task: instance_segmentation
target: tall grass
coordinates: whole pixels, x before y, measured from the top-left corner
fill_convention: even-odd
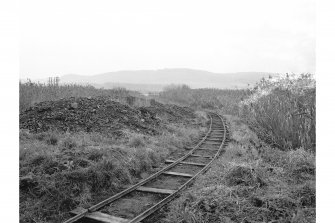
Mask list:
[[[231,139],[222,156],[213,163],[209,171],[197,179],[192,187],[188,189],[178,198],[169,205],[169,212],[166,216],[168,222],[198,223],[211,222],[290,222],[294,223],[315,222],[316,209],[315,204],[316,200],[315,185],[315,155],[303,149],[288,151],[283,151],[270,147],[259,139],[239,118],[227,116],[230,127]]]
[[[316,125],[315,114],[316,110],[315,105],[316,91],[315,84],[315,80],[311,75],[305,74],[297,76],[290,76],[274,79],[263,79],[254,90],[252,95],[241,103],[240,115],[245,118],[248,122],[259,134],[259,135],[269,143],[281,149],[286,150],[294,149],[302,147],[307,150],[315,151],[315,131]]]
[[[135,92],[131,92],[127,90],[122,88],[108,89],[98,89],[94,87],[89,85],[83,86],[84,85],[73,84],[59,85],[58,82],[51,82],[50,80],[48,84],[36,83],[32,82],[29,80],[26,82],[21,82],[21,80],[19,84],[20,102],[20,112],[26,109],[36,103],[43,101],[57,100],[62,98],[75,97],[80,97],[109,96],[117,100],[124,99],[131,94],[135,94]]]
[[[196,138],[201,133],[194,127],[175,124],[169,124],[163,134],[155,136],[149,136],[127,130],[124,130],[124,138],[113,139],[101,133],[88,133],[82,132],[70,134],[55,132],[47,132],[35,134],[22,130],[20,132],[20,222],[59,222],[69,217],[68,212],[77,206],[88,207],[116,193],[125,187],[137,182],[142,179],[142,173],[151,174],[171,152],[182,148]]]
[[[302,147],[307,150],[315,151],[315,129],[316,125],[315,114],[315,100],[316,96],[315,79],[309,74],[302,74],[300,75],[289,75],[282,77],[263,79],[257,84],[254,89],[236,90],[230,89],[192,89],[185,85],[169,87],[159,94],[158,99],[164,102],[175,103],[202,109],[210,109],[218,111],[225,114],[238,115],[244,118],[248,123],[259,135],[264,140],[272,145],[284,150],[296,149]]]
[[[172,103],[176,103],[180,105],[203,109],[219,109],[225,111],[226,114],[237,114],[239,109],[238,104],[244,99],[250,95],[250,90],[248,89],[241,90],[231,89],[212,89],[208,88],[198,89],[192,89],[185,85],[179,86],[171,86],[164,89],[164,91],[159,94],[158,99],[164,102]]]

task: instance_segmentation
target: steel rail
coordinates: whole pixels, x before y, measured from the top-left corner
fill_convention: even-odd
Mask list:
[[[163,174],[166,170],[170,169],[178,164],[187,158],[206,140],[208,136],[212,131],[213,119],[211,115],[209,115],[210,119],[210,125],[209,129],[206,134],[199,143],[195,146],[185,155],[177,160],[173,163],[165,167],[144,180],[139,182],[136,184],[128,188],[113,196],[102,201],[97,204],[92,206],[89,208],[84,210],[82,213],[78,214],[71,218],[63,222],[64,223],[73,223],[80,219],[85,217],[86,215],[90,213],[98,210],[107,205],[129,193],[136,190],[137,188]],[[135,222],[133,218],[130,222]],[[169,197],[172,195],[168,196]],[[161,203],[160,201],[159,204]]]
[[[221,144],[218,150],[213,159],[203,168],[196,174],[190,179],[176,190],[177,191],[172,194],[171,194],[153,206],[148,209],[126,223],[134,223],[139,222],[147,217],[168,203],[174,198],[187,186],[193,182],[198,175],[204,173],[210,166],[213,161],[219,156],[223,149],[226,141],[227,139],[227,129],[226,124],[221,116],[220,116],[216,114],[221,120],[222,123],[225,131],[222,140]]]

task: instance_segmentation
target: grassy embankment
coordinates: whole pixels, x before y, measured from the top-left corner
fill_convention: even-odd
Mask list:
[[[307,75],[303,75],[296,79],[284,78],[277,80],[262,80],[252,92],[249,98],[238,104],[240,111],[240,118],[229,116],[229,120],[231,128],[231,141],[220,159],[216,161],[208,173],[197,180],[194,186],[170,206],[170,212],[166,220],[170,222],[315,222],[315,80]],[[253,132],[246,124],[252,127]]]
[[[158,136],[151,136],[124,130],[126,137],[115,139],[100,133],[87,133],[83,132],[71,133],[48,132],[36,134],[30,133],[24,130],[20,130],[20,222],[59,222],[69,217],[68,212],[78,206],[87,207],[96,203],[101,200],[146,177],[160,166],[161,161],[167,157],[170,153],[183,147],[194,140],[205,128],[197,128],[193,125],[188,125],[184,123],[167,123]],[[206,121],[202,113],[198,113],[194,124],[204,125]],[[41,86],[41,92],[52,92],[52,86]],[[26,89],[22,91],[32,92],[36,85],[31,85],[32,89]],[[79,88],[75,87],[74,92],[67,94],[72,97]],[[85,96],[92,96],[86,92]],[[21,102],[29,101],[25,99]]]
[[[255,222],[315,222],[315,158],[313,154],[302,149],[287,151],[282,151],[271,147],[259,140],[256,134],[238,119],[233,117],[228,117],[231,128],[231,141],[227,147],[225,153],[213,164],[211,169],[197,180],[192,188],[188,190],[178,199],[171,204],[166,222]]]

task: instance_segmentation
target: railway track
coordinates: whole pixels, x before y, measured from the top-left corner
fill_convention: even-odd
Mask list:
[[[192,183],[199,174],[203,173],[209,168],[211,163],[219,156],[228,142],[229,134],[227,127],[226,120],[217,114],[213,113],[208,113],[210,120],[210,125],[207,133],[203,135],[201,140],[184,156],[176,160],[165,160],[168,165],[152,175],[138,183],[128,188],[113,196],[108,198],[93,206],[87,209],[79,207],[70,213],[74,216],[63,223],[86,222],[127,223],[134,223],[144,220],[172,200],[184,189]],[[136,199],[142,201],[141,205],[137,205],[131,209],[137,209],[138,213],[134,213],[128,215],[121,211],[122,204],[126,204],[129,206],[136,204]],[[128,210],[129,213],[134,210]],[[148,204],[148,198],[150,201]],[[139,209],[137,206],[141,206]]]

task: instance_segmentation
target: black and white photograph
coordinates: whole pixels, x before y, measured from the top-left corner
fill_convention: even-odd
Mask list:
[[[0,222],[43,223],[301,223],[326,222],[317,220],[317,194],[321,189],[316,187],[317,158],[328,156],[317,152],[316,103],[316,94],[317,56],[317,0],[238,0],[234,1],[218,0],[141,0],[56,0],[18,0],[17,4],[18,74],[14,79],[15,105],[3,102],[2,110],[12,114],[17,122],[1,126],[11,126],[17,134],[2,134],[4,139],[12,135],[15,169],[1,167],[2,171],[13,171],[1,174],[7,187],[18,188],[12,196],[18,202],[2,211],[12,210],[17,217]],[[329,169],[318,176],[326,177],[335,173]],[[328,139],[332,140],[332,125],[329,121]],[[9,156],[1,155],[3,160],[11,163]],[[334,149],[329,147],[320,146],[322,151]],[[6,204],[10,197],[4,197],[2,203]],[[4,90],[4,97],[11,96]],[[329,105],[333,99],[329,94]]]

